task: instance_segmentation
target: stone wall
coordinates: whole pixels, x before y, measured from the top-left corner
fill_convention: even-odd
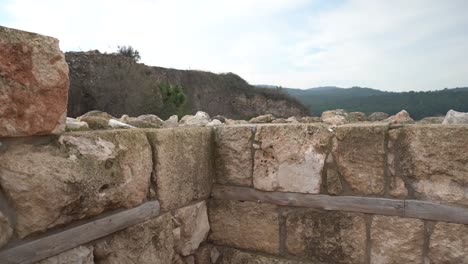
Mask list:
[[[378,124],[358,124],[333,127],[320,124],[265,124],[195,128],[108,130],[64,133],[57,135],[30,137],[3,138],[0,156],[0,235],[2,263],[289,263],[464,263],[468,261],[468,212],[465,190],[468,158],[463,150],[468,140],[468,126],[426,125],[409,125],[394,127]]]
[[[216,176],[212,197],[208,205],[211,228],[209,241],[225,253],[222,263],[468,263],[468,214],[466,189],[468,185],[467,168],[468,125],[416,125],[390,126],[386,124],[360,123],[327,128],[322,124],[257,125],[215,128]]]
[[[0,50],[12,50],[11,58],[0,52],[0,100],[7,98],[0,107],[0,263],[142,263],[218,264],[237,263],[267,263],[284,264],[319,263],[468,263],[468,153],[468,125],[391,125],[379,123],[358,123],[350,125],[332,126],[322,124],[274,124],[207,127],[181,127],[166,129],[139,129],[63,132],[65,96],[58,96],[68,89],[67,79],[55,78],[68,70],[55,40],[44,36],[0,28],[0,35],[10,36],[0,39]],[[23,111],[17,92],[28,94],[39,107]],[[57,105],[53,115],[43,114],[44,106]],[[31,53],[33,64],[22,56]],[[28,68],[30,80],[22,78]],[[42,57],[41,48],[48,50]]]
[[[10,256],[8,251],[35,241],[41,241],[53,235],[70,232],[86,223],[93,223],[103,216],[109,217],[110,224],[121,217],[121,213],[149,203],[161,204],[158,212],[143,219],[137,224],[96,240],[87,241],[84,245],[39,263],[66,263],[77,257],[90,259],[89,263],[154,263],[155,257],[161,263],[170,263],[173,259],[190,257],[207,237],[209,229],[206,201],[211,191],[213,167],[212,163],[213,131],[209,128],[182,129],[116,130],[64,133],[60,135],[37,138],[2,139],[2,151],[0,155],[0,184],[2,192],[2,206],[0,242],[3,249],[0,253],[0,258]],[[64,243],[74,243],[75,237],[69,237]],[[98,231],[91,227],[85,231],[90,233]]]

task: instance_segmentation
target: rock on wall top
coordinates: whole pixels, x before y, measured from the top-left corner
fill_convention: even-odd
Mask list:
[[[68,72],[68,66],[60,49],[58,40],[54,38],[4,27],[0,27],[0,137],[10,137],[58,133],[64,130],[66,114],[69,83]]]

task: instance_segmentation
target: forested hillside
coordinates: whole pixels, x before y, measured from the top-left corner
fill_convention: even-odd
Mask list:
[[[403,109],[407,110],[414,119],[420,119],[429,116],[445,115],[448,110],[452,109],[464,112],[468,112],[468,87],[461,88],[447,89],[434,91],[418,92],[387,92],[369,88],[354,87],[350,88],[328,87],[319,87],[305,90],[284,88],[275,88],[284,91],[295,97],[310,109],[311,113],[318,116],[325,110],[341,108],[350,111],[359,111],[367,114],[380,111],[390,114],[396,113]]]

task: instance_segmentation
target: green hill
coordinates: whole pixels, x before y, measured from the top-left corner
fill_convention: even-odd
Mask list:
[[[323,111],[340,108],[350,111],[359,111],[368,114],[375,112],[385,112],[389,114],[394,114],[403,109],[407,110],[414,119],[419,119],[430,116],[445,115],[448,110],[453,109],[457,111],[468,112],[468,87],[420,92],[389,92],[368,88],[357,87],[347,88],[332,87],[320,87],[303,90],[299,89],[283,88],[276,88],[288,93],[292,96],[297,98],[300,102],[307,106],[313,115],[320,116]]]

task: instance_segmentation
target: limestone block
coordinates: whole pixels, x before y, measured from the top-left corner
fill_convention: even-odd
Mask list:
[[[211,232],[209,238],[213,243],[223,245],[246,249],[256,250],[275,254],[279,254],[279,216],[275,205],[250,202],[243,202],[224,200],[220,200],[214,199],[209,202],[209,216],[211,227]]]
[[[261,115],[250,119],[249,122],[250,123],[255,123],[253,124],[262,123],[271,123],[275,118],[272,114],[268,114],[266,115]]]
[[[381,264],[390,263],[421,263],[423,258],[424,228],[424,222],[418,219],[403,218],[395,216],[374,216],[371,228],[371,263]]]
[[[204,201],[181,208],[176,210],[174,214],[174,218],[177,227],[173,230],[176,250],[180,255],[187,256],[196,252],[199,246],[207,237],[210,227],[208,220],[206,202]]]
[[[131,208],[145,201],[149,187],[152,168],[151,150],[144,133],[135,131],[95,131],[91,132],[83,132],[65,133],[48,144],[31,144],[23,143],[11,145],[6,151],[0,154],[0,185],[16,210],[16,231],[20,237],[85,218],[96,215],[107,210],[121,208]]]
[[[100,264],[125,264],[129,263],[148,264],[167,264],[171,262],[175,254],[173,249],[174,243],[172,232],[174,228],[170,213],[165,214],[115,233],[102,240],[98,241],[95,246],[94,257],[95,255],[95,263]]]
[[[201,245],[200,246],[195,254],[195,263],[200,264],[212,264],[217,263],[217,262],[220,257],[220,253],[217,247],[212,244],[206,243],[205,243]]]
[[[255,137],[255,141],[260,142],[258,147],[255,151],[253,177],[253,184],[256,189],[271,191],[297,192],[319,194],[322,181],[322,172],[324,165],[331,134],[325,126],[318,124],[288,124],[286,125],[262,125],[257,127],[257,131]]]
[[[309,210],[295,210],[287,215],[286,224],[286,249],[289,254],[308,259],[313,261],[329,263],[365,263],[366,259],[366,228],[365,219],[363,214],[340,212],[328,212]]]
[[[442,122],[442,124],[446,125],[449,124],[468,124],[468,113],[462,112],[458,112],[453,110],[449,110],[446,115]]]
[[[416,123],[414,121],[406,110],[402,110],[394,115],[382,121],[390,124],[412,124]]]
[[[395,163],[397,174],[407,179],[407,183],[412,188],[417,199],[447,202],[468,205],[468,193],[466,189],[468,185],[468,153],[467,149],[468,135],[468,126],[454,125],[415,125],[402,127],[398,137],[390,139],[395,146],[393,150],[395,159]]]
[[[386,113],[382,112],[373,112],[368,116],[368,120],[372,122],[381,121],[382,121],[388,118],[390,116]]]
[[[440,222],[435,224],[432,235],[431,234],[429,245],[429,255],[430,263],[434,264],[445,263],[468,263],[468,225],[455,224],[451,223],[444,223]]]
[[[205,112],[201,111],[199,111],[194,115],[187,115],[181,118],[180,122],[179,122],[181,126],[203,126],[207,125],[210,121],[211,120],[209,115]]]
[[[40,261],[35,264],[94,264],[93,247],[91,246],[79,246],[79,247],[66,251],[57,255]]]
[[[218,264],[306,264],[311,262],[305,262],[297,260],[288,260],[288,259],[271,256],[267,256],[260,254],[250,253],[231,248],[223,247],[221,249],[221,260]]]
[[[333,148],[333,155],[339,172],[343,178],[349,185],[356,194],[382,194],[384,189],[385,144],[385,139],[388,128],[388,125],[376,124],[351,124],[337,127],[336,133],[336,137]]]
[[[209,198],[213,179],[212,175],[213,171],[212,128],[206,128],[192,127],[190,128],[183,128],[148,130],[147,132],[148,138],[152,147],[155,161],[154,166],[154,175],[156,194],[163,210],[168,210],[184,206],[193,201]]]
[[[13,233],[13,229],[11,227],[8,219],[0,212],[0,248],[7,244],[10,239],[11,238]]]
[[[334,125],[341,125],[346,124],[350,122],[350,117],[349,117],[347,112],[342,109],[338,109],[334,110],[324,111],[321,116],[321,120],[326,123],[328,123]]]
[[[163,127],[164,121],[157,116],[152,114],[149,114],[145,115],[141,115],[137,117],[132,117],[124,116],[119,119],[123,122],[134,127],[143,128],[159,128]]]
[[[63,132],[65,128],[69,83],[68,72],[68,67],[63,54],[60,50],[58,40],[54,38],[0,26],[0,137],[7,137],[52,134]]]
[[[232,127],[234,126],[228,126],[224,127],[219,127],[215,129],[216,157],[216,181],[221,184],[230,184],[244,186],[252,186],[252,177],[253,155],[252,144],[253,136],[252,127],[244,126]]]

